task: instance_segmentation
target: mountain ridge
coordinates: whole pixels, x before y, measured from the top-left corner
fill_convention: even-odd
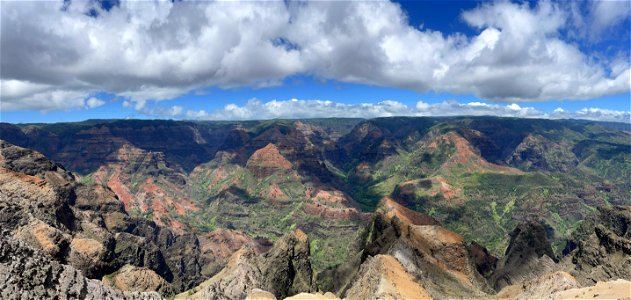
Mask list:
[[[264,294],[272,299],[313,292],[313,297],[336,297],[331,292],[351,298],[382,297],[405,298],[416,296],[426,298],[460,297],[475,298],[504,297],[527,298],[543,294],[584,295],[589,292],[584,287],[593,286],[599,293],[619,297],[631,286],[628,264],[631,263],[630,241],[631,206],[598,207],[598,212],[590,215],[573,236],[561,257],[553,253],[545,223],[528,223],[514,230],[504,256],[495,267],[493,259],[482,246],[469,243],[459,234],[444,227],[432,216],[409,209],[388,197],[383,198],[370,219],[350,242],[353,251],[347,262],[328,269],[328,274],[313,270],[315,242],[300,228],[291,229],[271,245],[226,230],[204,239],[196,234],[175,234],[143,217],[129,216],[124,209],[124,205],[108,187],[75,181],[77,177],[37,152],[0,141],[0,220],[3,230],[0,240],[0,275],[12,274],[13,281],[0,286],[0,292],[11,299],[15,290],[28,298],[55,293],[81,298],[110,297],[137,299],[157,299],[160,294],[146,293],[157,289],[163,296],[184,291],[178,298],[215,297],[234,299]],[[26,265],[41,276],[41,283],[28,284],[29,278],[19,265],[23,258],[11,263],[26,252],[33,253],[40,263]],[[219,272],[205,273],[203,266],[213,266],[209,253],[230,254],[231,258],[221,264]],[[233,250],[211,246],[210,239],[223,246],[234,240]],[[545,267],[530,268],[541,261]],[[209,276],[211,281],[200,283]]]

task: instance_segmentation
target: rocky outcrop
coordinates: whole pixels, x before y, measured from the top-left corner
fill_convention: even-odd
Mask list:
[[[211,276],[214,275],[222,269],[226,264],[231,256],[238,250],[247,244],[252,244],[258,254],[259,253],[269,249],[265,248],[242,232],[228,229],[217,229],[204,235],[198,236],[200,247],[200,257],[203,261],[204,268],[201,273]]]
[[[306,292],[310,291],[312,282],[312,271],[310,261],[310,254],[309,241],[307,235],[302,231],[298,229],[286,235],[275,243],[274,247],[262,256],[259,264],[264,280],[265,290],[270,292],[281,298],[301,292]]]
[[[485,277],[489,277],[495,270],[497,265],[498,259],[494,255],[490,254],[488,250],[479,244],[475,242],[471,242],[467,247],[469,254],[475,265],[478,272]]]
[[[61,264],[44,253],[31,247],[25,242],[11,238],[6,230],[0,233],[0,299],[52,299],[56,298],[71,299],[163,299],[158,293],[125,292],[105,285],[100,281],[86,278],[82,273],[71,266]]]
[[[375,216],[366,246],[366,255],[386,254],[394,257],[413,278],[422,283],[423,288],[434,298],[473,297],[482,297],[491,291],[483,277],[477,271],[463,238],[457,234],[442,227],[437,221],[430,217],[403,207],[389,198],[385,198],[381,202]]]
[[[107,262],[106,257],[108,249],[99,241],[89,238],[83,238],[77,237],[72,240],[69,253],[66,259],[72,265],[85,272],[87,276],[94,278],[99,276],[103,272],[106,267]]]
[[[152,270],[145,267],[138,267],[130,265],[126,265],[113,274],[105,276],[103,279],[104,284],[113,286],[123,291],[140,292],[157,291],[164,295],[173,295],[173,290],[170,284]]]
[[[599,207],[599,211],[584,221],[574,233],[563,252],[564,256],[558,264],[553,260],[554,255],[546,236],[544,225],[539,222],[529,222],[520,225],[510,234],[510,243],[503,258],[498,264],[496,272],[491,276],[490,281],[499,292],[497,297],[501,299],[527,299],[538,298],[555,299],[580,298],[631,298],[631,283],[625,280],[631,279],[631,229],[631,207],[612,206],[614,207]]]
[[[504,287],[496,296],[497,299],[543,299],[557,292],[580,287],[579,284],[573,276],[565,272],[554,272],[530,279],[520,283]]]
[[[272,293],[258,289],[253,289],[248,295],[245,299],[248,300],[276,300],[276,298]]]
[[[49,225],[38,219],[32,219],[29,223],[21,227],[14,231],[14,236],[18,239],[26,242],[33,247],[54,258],[61,259],[69,247],[69,242],[71,238],[69,234]]]
[[[199,241],[195,235],[178,235],[149,221],[127,215],[122,204],[110,189],[102,186],[77,183],[69,172],[48,160],[39,153],[0,141],[0,227],[9,231],[11,237],[21,241],[49,256],[82,272],[86,277],[100,279],[105,275],[113,272],[128,264],[148,268],[171,283],[176,291],[188,289],[202,281]]]
[[[519,283],[553,271],[556,267],[555,258],[551,245],[547,238],[544,226],[539,222],[527,222],[516,227],[510,234],[510,241],[504,256],[499,262],[496,270],[491,277],[490,281],[493,287],[499,291],[505,286]]]
[[[578,164],[578,160],[576,156],[571,150],[573,145],[566,142],[555,143],[540,135],[532,134],[528,134],[516,148],[507,161],[508,164],[515,166],[527,171],[542,170],[546,171],[567,172],[575,168]]]
[[[379,255],[371,257],[363,263],[359,271],[359,275],[346,294],[347,299],[432,299],[431,295],[417,282],[409,275],[405,269],[397,259],[388,255]]]
[[[245,299],[255,288],[270,292],[280,299],[302,292],[307,292],[311,290],[312,280],[312,273],[309,255],[309,242],[305,233],[300,230],[295,230],[278,240],[270,250],[262,255],[258,255],[252,246],[248,244],[235,253],[230,259],[226,267],[217,274],[197,287],[187,292],[177,295],[177,299]]]
[[[69,229],[74,226],[73,221],[74,217],[70,205],[74,203],[75,198],[71,174],[60,166],[49,161],[42,155],[33,151],[15,146],[0,140],[0,193],[3,197],[0,201],[0,225],[4,228],[12,229],[24,225],[29,222],[31,217],[38,219],[51,226],[57,228]]]
[[[619,279],[631,280],[631,206],[614,206],[609,208],[601,207],[597,213],[584,221],[574,234],[573,239],[569,241],[564,251],[565,256],[561,262],[568,271],[583,285],[591,285],[597,282]]]

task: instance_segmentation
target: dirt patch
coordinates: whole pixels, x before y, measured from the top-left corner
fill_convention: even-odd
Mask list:
[[[618,280],[606,282],[598,282],[595,286],[575,289],[571,289],[555,293],[549,297],[552,299],[631,299],[631,282],[623,279],[618,279]]]

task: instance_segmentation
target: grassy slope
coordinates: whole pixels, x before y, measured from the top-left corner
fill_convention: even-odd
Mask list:
[[[497,255],[501,255],[507,244],[507,234],[520,222],[528,218],[541,219],[550,226],[550,234],[554,241],[554,250],[559,251],[564,247],[564,240],[588,213],[598,205],[624,204],[631,205],[628,194],[631,165],[631,142],[628,135],[618,131],[595,125],[567,126],[563,124],[541,125],[534,121],[530,128],[513,130],[535,131],[553,142],[565,142],[575,146],[570,148],[556,147],[553,151],[570,151],[562,153],[545,152],[545,159],[552,161],[574,156],[571,151],[578,152],[579,165],[569,172],[532,171],[521,174],[505,174],[489,171],[469,173],[458,165],[444,170],[439,166],[454,154],[454,147],[447,144],[431,152],[424,148],[422,139],[416,142],[413,147],[398,147],[398,153],[371,165],[372,175],[367,183],[350,182],[355,200],[363,204],[364,209],[370,210],[381,197],[393,193],[397,184],[409,180],[430,179],[440,174],[454,189],[462,191],[459,201],[445,201],[441,195],[431,195],[430,190],[418,189],[416,193],[416,202],[407,204],[412,208],[432,214],[448,227],[461,234],[468,240],[474,240],[487,247]],[[459,128],[440,125],[440,133]],[[607,189],[601,189],[603,184],[611,186]]]

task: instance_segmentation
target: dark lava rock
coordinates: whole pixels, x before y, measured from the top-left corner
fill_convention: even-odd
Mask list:
[[[631,206],[614,206],[612,207],[600,207],[597,213],[584,221],[574,234],[572,240],[568,242],[564,251],[565,256],[562,263],[577,280],[583,285],[591,285],[599,281],[605,281],[617,279],[631,280]]]
[[[5,299],[163,299],[160,295],[154,292],[150,293],[126,292],[104,285],[100,280],[87,279],[81,272],[70,266],[61,264],[50,257],[33,248],[21,241],[13,239],[8,236],[8,232],[4,231],[0,235],[0,298]]]
[[[505,286],[525,281],[549,272],[556,268],[555,256],[550,243],[547,238],[546,233],[546,227],[540,222],[530,221],[519,225],[511,232],[509,245],[506,250],[504,257],[500,260],[496,270],[490,278],[490,283],[496,290],[500,290]]]
[[[200,286],[190,291],[188,295],[192,295],[192,298],[211,299],[244,299],[254,289],[259,289],[271,292],[280,299],[302,292],[309,292],[312,288],[312,271],[310,262],[309,241],[307,235],[299,229],[287,234],[277,241],[269,251],[261,255],[257,255],[252,245],[247,244],[233,255],[224,269]]]
[[[482,275],[486,277],[490,276],[495,270],[497,265],[498,259],[494,256],[490,254],[486,248],[475,242],[471,242],[467,248],[469,252],[470,257],[472,258],[478,272]]]

